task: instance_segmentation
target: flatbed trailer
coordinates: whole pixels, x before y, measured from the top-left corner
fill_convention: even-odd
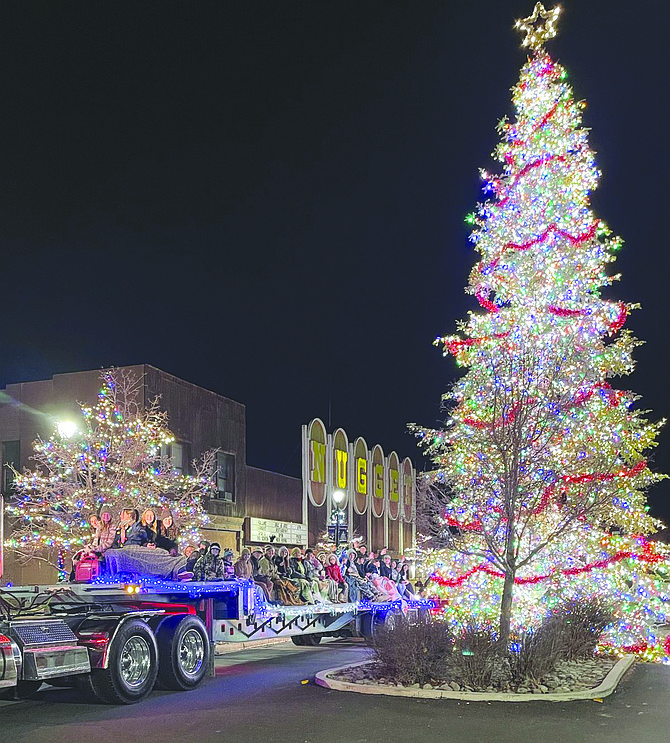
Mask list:
[[[355,602],[343,604],[326,602],[302,606],[287,606],[268,603],[260,587],[251,581],[234,579],[222,581],[182,582],[148,579],[127,583],[96,581],[89,583],[14,587],[0,590],[0,696],[26,697],[36,692],[44,681],[56,686],[75,686],[90,698],[113,704],[129,704],[141,701],[156,687],[189,691],[213,673],[215,643],[251,642],[271,638],[289,638],[297,645],[317,645],[323,637],[372,637],[377,628],[405,611],[416,615],[433,607],[431,600],[420,599],[407,602]]]

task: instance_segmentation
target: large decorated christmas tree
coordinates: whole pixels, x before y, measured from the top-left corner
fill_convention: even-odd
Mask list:
[[[215,480],[214,452],[206,452],[201,459],[193,463],[193,474],[187,474],[175,469],[168,447],[175,440],[168,426],[167,414],[154,401],[145,406],[142,400],[142,380],[131,372],[112,370],[101,373],[101,385],[96,405],[81,405],[81,415],[75,430],[57,429],[49,439],[35,441],[32,459],[35,468],[15,473],[14,492],[7,509],[12,522],[12,532],[5,544],[22,563],[37,557],[62,570],[64,559],[91,542],[93,534],[91,519],[103,505],[110,507],[116,520],[122,508],[153,509],[159,518],[163,508],[171,511],[182,543],[197,542],[202,527],[209,521],[203,499],[213,491]]]
[[[632,373],[636,339],[624,326],[631,306],[609,298],[603,290],[616,278],[607,272],[622,242],[591,209],[589,195],[600,177],[582,120],[583,103],[575,100],[565,70],[545,51],[545,42],[554,36],[560,8],[547,11],[539,2],[531,16],[517,23],[531,51],[512,94],[517,119],[499,123],[501,139],[493,155],[502,164],[498,174],[481,171],[487,200],[468,219],[475,225],[471,237],[480,258],[471,273],[468,290],[482,307],[458,327],[461,334],[436,340],[466,371],[444,398],[449,416],[442,431],[414,427],[435,464],[435,477],[447,494],[440,518],[450,548],[424,554],[437,593],[446,599],[444,613],[453,622],[489,621],[495,625],[504,646],[515,632],[535,625],[558,601],[602,597],[618,617],[604,642],[653,656],[669,655],[654,635],[653,625],[664,621],[665,596],[662,572],[665,554],[646,538],[659,524],[648,515],[644,491],[661,476],[650,472],[645,453],[655,445],[660,424],[647,421],[634,394],[615,387],[614,378]]]

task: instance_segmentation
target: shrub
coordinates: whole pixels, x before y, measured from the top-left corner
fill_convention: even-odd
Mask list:
[[[552,611],[543,624],[549,631],[562,636],[562,656],[567,660],[573,660],[592,656],[602,633],[614,619],[612,609],[602,602],[595,599],[587,600],[570,600],[560,605]]]
[[[512,684],[518,687],[528,678],[538,682],[545,675],[554,670],[557,664],[564,654],[564,634],[552,623],[545,623],[536,630],[524,633],[509,649],[509,658]]]
[[[430,618],[423,618],[413,622],[402,616],[396,616],[396,621],[391,625],[381,627],[369,642],[374,658],[379,665],[381,675],[387,678],[406,685],[417,683],[422,685],[430,682],[444,680],[447,676],[454,645],[453,637],[444,623]]]
[[[500,675],[501,670],[501,663],[505,661],[500,655],[497,637],[490,626],[468,625],[464,629],[456,641],[456,651],[454,660],[455,672],[459,679],[469,687],[486,689],[491,683],[492,677]]]

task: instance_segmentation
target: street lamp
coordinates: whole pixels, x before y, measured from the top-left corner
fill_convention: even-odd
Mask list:
[[[57,421],[57,429],[60,436],[67,439],[71,438],[78,432],[78,427],[76,423],[72,421],[67,420]]]
[[[342,513],[341,506],[346,496],[344,492],[338,489],[333,492],[333,499],[335,506],[335,515],[336,519],[335,526],[335,545],[336,552],[339,548],[340,536],[340,517]]]

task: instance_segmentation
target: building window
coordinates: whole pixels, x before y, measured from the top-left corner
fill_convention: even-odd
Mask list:
[[[12,495],[14,476],[10,466],[18,470],[20,465],[20,441],[6,441],[2,442],[2,495]]]
[[[173,470],[181,475],[184,474],[184,448],[182,444],[172,443],[170,449],[170,454],[172,461]]]
[[[215,498],[230,502],[235,502],[235,458],[233,454],[217,452],[216,462],[217,468],[217,486]]]
[[[185,445],[181,443],[173,443],[169,444],[163,444],[159,446],[157,454],[158,458],[163,459],[170,458],[173,472],[180,474],[187,474],[185,447]]]

